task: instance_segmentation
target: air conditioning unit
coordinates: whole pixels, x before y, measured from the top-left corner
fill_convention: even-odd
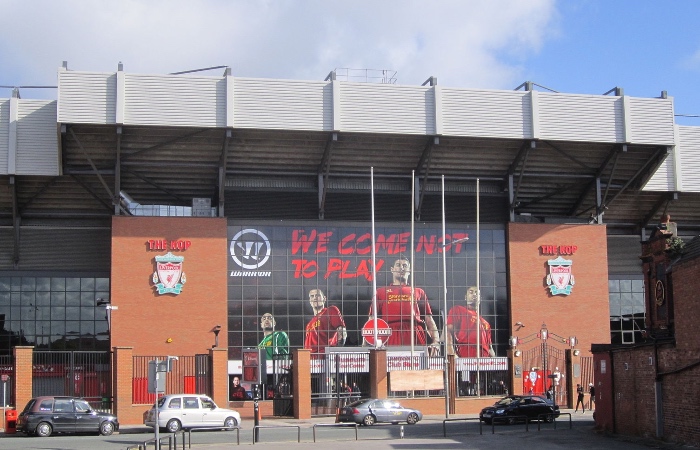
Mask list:
[[[193,198],[192,203],[192,217],[212,217],[211,204],[211,198]]]

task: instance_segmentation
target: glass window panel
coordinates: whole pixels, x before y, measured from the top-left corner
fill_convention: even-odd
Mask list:
[[[26,292],[34,292],[36,289],[36,279],[33,277],[22,277],[21,286],[21,291]]]
[[[46,292],[51,290],[51,279],[47,277],[40,277],[36,279],[36,291],[41,292]]]
[[[86,335],[95,335],[95,325],[94,321],[82,320],[80,324],[81,335],[85,336]]]
[[[73,321],[69,320],[65,322],[66,329],[66,333],[64,333],[68,336],[72,336],[79,335],[80,331],[80,322],[78,321]]]
[[[81,278],[80,280],[81,286],[81,290],[84,291],[94,291],[95,289],[95,279],[93,278]]]
[[[19,277],[13,276],[15,277],[11,277],[11,291],[16,292],[20,292],[21,290],[21,281],[22,281],[21,277]]]
[[[60,320],[65,320],[66,318],[66,310],[63,306],[58,308],[52,308],[51,320],[53,321]]]
[[[11,287],[11,278],[9,277],[0,277],[0,292],[9,292]]]
[[[10,305],[10,293],[8,292],[0,292],[0,306],[5,305]]]
[[[633,280],[631,281],[632,285],[632,291],[635,292],[644,292],[644,281],[642,280]]]
[[[65,278],[59,277],[52,277],[51,280],[51,288],[52,292],[61,291],[65,291],[66,283]]]
[[[81,305],[84,307],[90,306],[94,307],[96,303],[96,299],[95,294],[93,291],[86,292],[84,291],[80,293],[81,301]]]
[[[631,284],[632,284],[631,280],[619,280],[620,286],[620,292],[631,292]]]
[[[80,278],[66,278],[66,291],[80,291]]]
[[[103,321],[97,320],[99,321],[95,321],[95,333],[96,335],[100,335],[104,334],[108,335],[108,324],[106,320],[101,320]]]
[[[50,309],[48,307],[49,307],[51,303],[51,299],[50,292],[45,291],[47,292],[41,291],[43,292],[37,292],[35,295],[36,305],[40,307],[47,307],[46,309]]]
[[[608,285],[609,283],[609,292],[620,292],[619,280],[609,280]]]
[[[54,308],[67,305],[66,304],[66,297],[65,292],[58,292],[52,291],[51,294],[51,304],[52,308]]]
[[[51,323],[51,335],[55,337],[61,337],[65,335],[66,330],[64,321],[56,320],[52,320]]]
[[[71,306],[80,306],[81,295],[80,292],[66,292],[66,305]]]
[[[95,290],[98,291],[109,291],[110,287],[109,278],[96,278],[95,281]]]
[[[79,320],[80,318],[80,308],[78,307],[72,307],[68,306],[70,307],[66,307],[66,316],[67,320]]]
[[[91,306],[84,306],[80,308],[80,320],[84,320],[93,321],[95,318],[95,312],[96,308]]]

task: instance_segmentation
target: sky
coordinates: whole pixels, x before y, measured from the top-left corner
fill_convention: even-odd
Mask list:
[[[620,86],[628,96],[659,97],[664,90],[673,98],[676,115],[700,115],[700,1],[694,0],[331,0],[120,0],[111,2],[87,0],[0,0],[0,86],[56,86],[58,68],[67,60],[69,71],[114,72],[121,61],[126,72],[160,74],[228,65],[235,77],[323,80],[334,69],[374,69],[395,72],[397,85],[420,85],[433,75],[445,87],[487,89],[515,89],[527,80],[557,92],[600,95]],[[20,88],[21,98],[56,99],[56,88]],[[700,118],[678,116],[676,123],[700,126]],[[199,73],[203,75],[222,76],[223,68]],[[12,88],[1,87],[0,98],[10,97]]]

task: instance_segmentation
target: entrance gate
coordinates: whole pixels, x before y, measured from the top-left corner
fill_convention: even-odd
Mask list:
[[[528,350],[523,350],[523,394],[531,393],[537,395],[545,396],[549,386],[553,387],[556,404],[562,406],[567,406],[566,367],[566,351],[549,344],[543,343]]]
[[[33,351],[33,371],[32,396],[53,395],[77,396],[85,398],[95,410],[111,411],[112,405],[111,360],[111,352],[67,351]]]

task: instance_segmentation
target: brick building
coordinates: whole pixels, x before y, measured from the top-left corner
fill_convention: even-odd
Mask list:
[[[117,411],[123,423],[137,423],[150,402],[144,368],[149,359],[179,355],[178,373],[171,376],[173,390],[205,391],[224,404],[231,378],[243,375],[242,350],[262,346],[274,330],[286,343],[274,345],[274,356],[304,358],[307,328],[316,316],[308,300],[311,290],[323,290],[326,303],[341,312],[347,336],[340,350],[363,352],[363,330],[377,287],[392,283],[391,266],[398,257],[415,258],[410,276],[427,298],[417,321],[435,325],[444,335],[449,311],[465,303],[465,291],[479,287],[478,317],[488,323],[493,354],[435,362],[440,368],[449,364],[451,412],[474,412],[506,390],[544,392],[552,374],[561,373],[560,403],[571,403],[572,386],[593,380],[592,343],[643,343],[641,331],[653,312],[644,309],[645,282],[637,246],[666,212],[675,215],[678,234],[687,239],[700,221],[700,184],[694,167],[700,162],[700,128],[674,124],[673,99],[664,92],[657,98],[633,98],[617,88],[612,95],[591,96],[537,91],[531,82],[514,91],[456,89],[438,85],[434,76],[423,86],[357,83],[331,76],[323,81],[236,78],[228,68],[221,76],[140,74],[70,70],[66,62],[58,71],[56,100],[31,100],[16,89],[0,101],[0,371],[10,379],[13,404],[22,405],[32,394],[60,390],[94,398]],[[398,356],[372,354],[348,376],[357,377],[366,392],[394,396],[390,374],[375,367],[414,354],[414,347]],[[325,367],[310,360],[302,385],[295,383],[296,415],[310,414],[311,393],[327,404],[333,389]],[[437,410],[444,400],[429,397],[435,386],[425,386],[424,412]],[[33,373],[33,386],[20,383],[19,373]],[[264,328],[261,318],[273,315],[273,329]]]
[[[594,354],[596,387],[596,424],[599,428],[623,434],[653,437],[696,446],[700,445],[700,427],[695,419],[700,412],[697,400],[700,396],[700,389],[696,381],[700,375],[700,342],[697,338],[697,325],[700,318],[700,303],[698,299],[700,260],[700,238],[695,238],[683,247],[676,241],[676,223],[666,222],[661,224],[648,240],[642,243],[641,258],[645,275],[647,319],[641,342],[626,346],[593,344],[592,349]]]

